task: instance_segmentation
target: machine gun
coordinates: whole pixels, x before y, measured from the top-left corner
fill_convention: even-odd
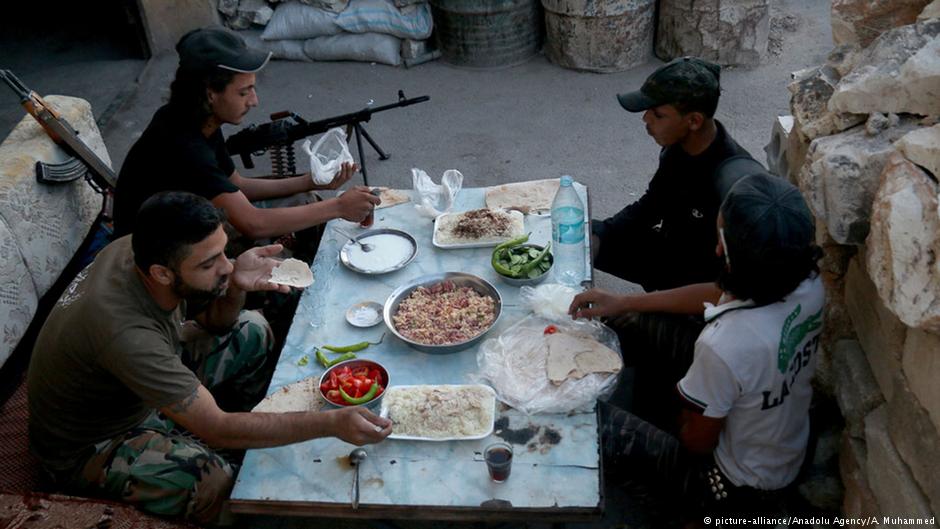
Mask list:
[[[28,88],[9,70],[0,70],[0,77],[16,94],[20,99],[21,104],[29,114],[35,118],[52,140],[66,151],[73,158],[58,164],[47,164],[38,160],[36,164],[36,175],[39,182],[47,184],[66,183],[84,176],[95,190],[106,196],[106,210],[109,209],[107,199],[115,187],[117,179],[115,174],[78,136],[78,132],[37,94]]]
[[[356,140],[364,183],[368,185],[367,173],[362,144],[363,137],[379,155],[380,160],[385,160],[390,157],[365,130],[363,123],[368,122],[375,113],[429,101],[429,95],[409,99],[405,98],[403,91],[398,90],[398,102],[377,107],[367,107],[359,111],[311,122],[305,120],[295,113],[285,111],[272,114],[270,122],[259,125],[252,125],[231,136],[225,143],[230,155],[239,155],[246,169],[255,167],[251,156],[261,155],[266,151],[270,151],[273,170],[278,177],[296,174],[294,148],[293,143],[308,136],[325,132],[335,127],[345,126],[347,142],[354,131]]]

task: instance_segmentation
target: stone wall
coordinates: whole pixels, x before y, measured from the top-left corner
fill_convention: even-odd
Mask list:
[[[779,174],[798,184],[817,218],[817,242],[827,251],[822,266],[829,301],[825,349],[831,371],[821,375],[822,387],[834,394],[846,422],[839,464],[845,489],[843,508],[845,516],[940,517],[940,208],[938,204],[940,159],[940,2],[832,0],[833,32],[838,45],[823,65],[796,73],[790,86],[793,127],[775,126],[767,157]]]

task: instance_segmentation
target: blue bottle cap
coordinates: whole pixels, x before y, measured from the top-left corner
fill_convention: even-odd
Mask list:
[[[571,176],[567,175],[563,175],[560,179],[560,185],[563,186],[571,186],[573,182],[573,180]]]

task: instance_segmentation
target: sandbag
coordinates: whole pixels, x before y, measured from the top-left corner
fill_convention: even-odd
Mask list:
[[[396,66],[401,65],[400,46],[400,39],[391,35],[375,33],[354,34],[349,32],[337,35],[321,37],[304,41],[304,52],[312,59],[316,61],[332,61],[347,60],[367,62],[374,62]]]
[[[346,31],[354,33],[383,33],[406,39],[422,40],[428,38],[432,32],[433,24],[430,8],[427,3],[398,8],[388,0],[352,0],[347,8],[336,17],[336,24]]]
[[[337,14],[320,8],[308,5],[295,1],[290,1],[277,6],[271,19],[260,37],[265,40],[282,40],[297,39],[304,40],[327,35],[334,35],[341,32],[342,28],[336,24]]]
[[[278,40],[267,41],[262,39],[260,30],[248,30],[241,33],[249,47],[272,53],[273,58],[281,60],[289,60],[309,62],[311,60],[306,54],[303,49],[304,39]]]

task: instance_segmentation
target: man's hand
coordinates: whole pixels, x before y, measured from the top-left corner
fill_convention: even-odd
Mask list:
[[[315,184],[310,188],[313,190],[333,190],[337,189],[349,181],[354,174],[358,171],[359,167],[356,163],[343,163],[340,170],[335,174],[333,180],[326,184]]]
[[[253,248],[243,253],[236,259],[230,281],[238,288],[246,292],[275,290],[284,293],[290,292],[290,286],[282,285],[269,282],[272,270],[281,262],[271,257],[283,251],[283,246],[279,244]]]
[[[392,432],[392,421],[381,417],[360,406],[354,406],[326,412],[333,415],[333,436],[355,445],[360,445],[376,443],[386,438]]]
[[[573,300],[568,311],[573,319],[584,318],[590,319],[597,317],[613,317],[621,315],[628,310],[625,302],[628,296],[621,296],[599,289],[595,288],[579,294]]]
[[[379,197],[373,195],[368,187],[362,186],[357,186],[350,189],[337,198],[339,202],[340,217],[346,220],[354,222],[361,222],[373,211],[375,207],[381,203]]]

